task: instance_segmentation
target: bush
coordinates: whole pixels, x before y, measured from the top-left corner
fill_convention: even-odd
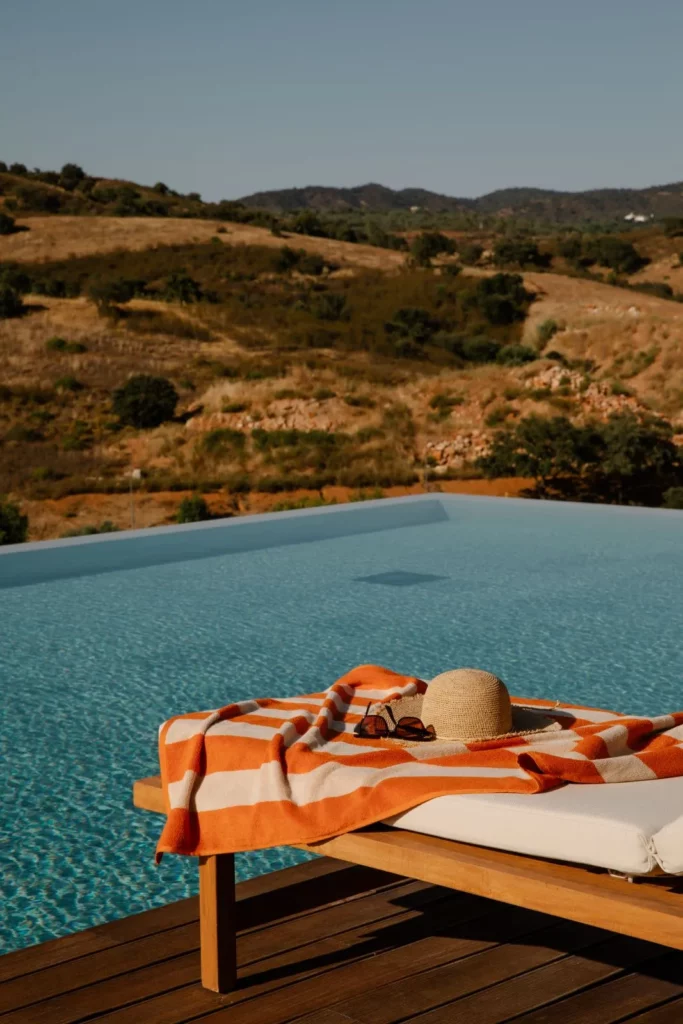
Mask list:
[[[494,262],[500,266],[517,266],[521,268],[532,267],[547,267],[550,261],[550,257],[540,252],[537,245],[533,240],[522,238],[514,238],[510,239],[502,239],[496,243],[494,250]]]
[[[455,246],[452,240],[436,231],[420,233],[413,241],[409,249],[418,266],[430,266],[431,259],[441,253],[453,254],[455,250]]]
[[[335,321],[348,319],[349,313],[346,307],[347,301],[344,295],[337,293],[325,293],[315,298],[310,307],[311,313],[318,319],[326,321]]]
[[[105,520],[96,526],[94,524],[72,529],[67,531],[61,535],[64,538],[71,538],[75,537],[96,535],[116,532],[120,532],[120,528],[109,520]]]
[[[7,319],[19,317],[24,313],[26,308],[18,291],[15,289],[6,285],[0,285],[0,319]]]
[[[103,281],[96,281],[91,284],[88,290],[88,296],[102,315],[110,315],[114,306],[129,302],[139,290],[141,283],[121,278],[117,280]]]
[[[63,352],[67,350],[68,341],[61,337],[51,337],[46,343],[46,349],[49,351],[56,351]]]
[[[142,429],[156,427],[173,417],[178,400],[178,394],[170,381],[165,378],[146,375],[138,375],[129,379],[125,385],[115,391],[113,395],[113,411],[118,416],[121,423]]]
[[[202,299],[203,295],[202,290],[198,282],[188,275],[180,273],[173,273],[168,279],[165,290],[165,295],[169,301],[176,301],[182,304],[190,304],[198,302]]]
[[[544,348],[559,330],[559,326],[555,320],[550,318],[542,322],[537,329],[537,338],[539,349]]]
[[[313,396],[317,401],[322,401],[336,397],[336,392],[328,388],[322,387],[314,391]]]
[[[496,326],[510,325],[518,321],[524,320],[533,297],[525,290],[521,275],[499,273],[490,277],[481,279],[478,283],[474,293],[473,300],[489,323]]]
[[[28,516],[21,514],[19,506],[9,501],[4,502],[0,501],[0,545],[22,543],[26,541],[29,523]]]
[[[479,262],[484,251],[483,247],[476,243],[470,243],[462,246],[459,250],[459,256],[462,263],[466,265],[475,265]]]
[[[16,225],[14,218],[4,212],[0,212],[0,236],[5,235],[10,235],[15,233],[19,230]]]
[[[641,255],[630,242],[625,241],[615,236],[608,235],[590,241],[583,246],[583,259],[591,263],[595,263],[613,270],[617,274],[634,274],[650,261]]]
[[[663,495],[663,508],[683,510],[683,486],[676,486],[666,490]]]
[[[190,496],[183,498],[179,506],[176,517],[176,521],[181,524],[194,523],[209,520],[211,516],[208,506],[204,498],[198,494],[194,494]]]
[[[537,355],[535,351],[527,346],[516,344],[502,346],[497,353],[496,360],[499,364],[510,366],[519,366],[536,359]]]

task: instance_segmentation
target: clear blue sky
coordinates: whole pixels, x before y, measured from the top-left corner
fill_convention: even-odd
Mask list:
[[[574,189],[604,186],[638,186],[682,180],[683,3],[673,0],[342,0],[7,0],[0,25],[0,159],[53,169],[72,159],[91,173],[153,183],[159,179],[182,191],[199,191],[205,199],[232,198],[257,190],[312,184],[349,185],[378,181],[393,187],[418,186],[467,197],[515,184]]]

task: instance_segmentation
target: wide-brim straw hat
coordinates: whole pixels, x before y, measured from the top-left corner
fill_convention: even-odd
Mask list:
[[[399,698],[388,703],[374,705],[370,713],[380,714],[393,729],[392,715],[396,723],[403,717],[418,717],[425,727],[433,726],[438,741],[482,742],[561,730],[559,722],[540,710],[531,707],[512,704],[507,688],[499,678],[489,672],[470,668],[461,668],[441,673],[429,682],[425,694]]]

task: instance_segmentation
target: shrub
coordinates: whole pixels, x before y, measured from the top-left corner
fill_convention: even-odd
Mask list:
[[[0,499],[0,545],[16,544],[25,542],[27,537],[29,521],[27,515],[22,515],[19,506],[9,501],[2,502]]]
[[[501,346],[496,342],[485,337],[475,337],[462,340],[459,346],[459,352],[466,361],[476,363],[483,363],[495,361]]]
[[[376,401],[369,396],[361,395],[349,394],[344,397],[344,401],[348,406],[360,408],[373,409],[376,407]]]
[[[313,396],[317,401],[322,401],[336,397],[336,392],[328,388],[323,387],[314,391]]]
[[[203,293],[199,283],[187,274],[179,273],[172,273],[166,282],[165,295],[169,301],[176,301],[182,304],[190,304],[198,302],[202,299]]]
[[[469,243],[462,246],[459,250],[459,257],[463,264],[468,265],[475,265],[479,262],[484,251],[482,246],[476,243]]]
[[[10,235],[18,231],[15,221],[13,217],[3,212],[0,212],[0,235]]]
[[[550,318],[543,321],[537,328],[537,338],[539,349],[544,348],[559,330],[559,326],[555,320]]]
[[[683,510],[683,486],[675,486],[667,489],[663,495],[663,507],[665,508]]]
[[[146,375],[138,375],[129,379],[125,385],[115,391],[113,395],[113,411],[118,416],[121,423],[138,428],[150,428],[158,426],[173,417],[178,400],[178,394],[170,381],[165,378]]]
[[[488,427],[493,427],[498,426],[504,422],[513,411],[511,407],[507,406],[497,406],[492,409],[485,419],[485,425]]]
[[[46,343],[46,349],[49,351],[58,351],[62,352],[67,350],[68,341],[61,337],[51,337]]]
[[[549,352],[544,354],[544,358],[555,361],[565,365],[567,361],[565,356],[561,352],[553,350]]]
[[[205,434],[201,441],[201,448],[207,454],[214,456],[222,456],[232,452],[241,452],[245,449],[246,439],[245,434],[238,430],[234,430],[230,428],[217,428]]]
[[[533,296],[525,290],[522,277],[515,274],[498,273],[490,277],[481,279],[478,283],[474,293],[474,300],[481,312],[492,325],[510,325],[525,318]]]
[[[176,517],[176,521],[181,524],[199,522],[209,520],[211,516],[208,506],[204,498],[198,494],[193,495],[183,498],[179,506]]]
[[[227,402],[222,405],[222,411],[225,413],[237,413],[246,411],[250,407],[250,402],[244,402],[235,401],[231,402]]]
[[[649,260],[641,255],[631,243],[612,235],[608,235],[591,240],[583,246],[583,258],[590,263],[595,263],[613,270],[617,274],[633,274],[647,264]]]
[[[502,239],[497,242],[494,249],[494,262],[500,266],[517,266],[523,269],[528,266],[535,267],[547,267],[550,261],[550,256],[541,253],[536,242],[530,239],[520,238],[512,238],[510,239]]]
[[[141,283],[121,278],[116,280],[104,281],[96,281],[91,284],[88,290],[88,297],[96,306],[101,315],[110,315],[114,306],[129,302],[135,295]]]
[[[419,266],[429,266],[432,258],[442,253],[452,254],[455,250],[455,246],[452,240],[437,231],[420,233],[413,241],[410,248],[411,254]]]
[[[75,537],[96,535],[116,532],[120,532],[120,528],[114,524],[111,520],[105,520],[97,525],[93,524],[69,530],[61,535],[64,538],[71,538]]]
[[[344,295],[337,293],[326,293],[316,297],[310,306],[311,312],[317,319],[328,321],[336,321],[349,318],[349,312],[347,308],[347,301]]]
[[[536,359],[537,355],[535,351],[527,346],[516,344],[502,346],[499,350],[496,357],[496,361],[502,365],[515,366],[519,366]]]
[[[0,285],[0,319],[7,319],[19,317],[24,313],[26,308],[18,291],[11,287],[4,285]]]

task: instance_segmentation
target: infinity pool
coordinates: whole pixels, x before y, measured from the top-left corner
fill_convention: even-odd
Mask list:
[[[200,526],[1,550],[0,563],[1,820],[0,885],[4,912],[0,948],[7,951],[181,898],[196,891],[196,863],[169,855],[157,869],[152,858],[162,819],[131,808],[132,780],[157,772],[157,725],[173,714],[219,706],[245,697],[290,695],[318,690],[358,663],[374,662],[428,678],[449,667],[474,665],[500,674],[514,694],[549,697],[645,714],[683,708],[683,513],[508,500],[427,496]],[[237,857],[241,879],[304,859],[292,850],[271,850]]]

